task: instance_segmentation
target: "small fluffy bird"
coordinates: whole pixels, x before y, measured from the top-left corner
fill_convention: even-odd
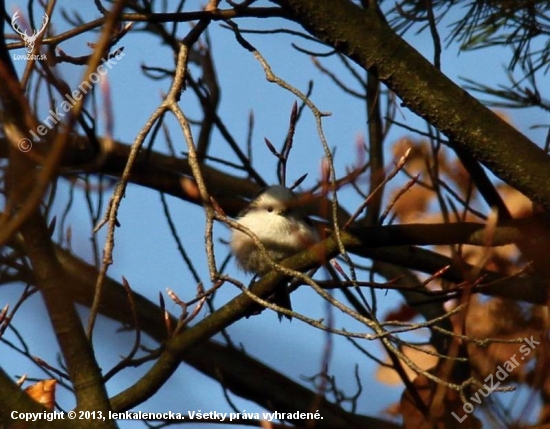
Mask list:
[[[256,235],[273,261],[279,262],[311,246],[319,241],[319,235],[304,211],[298,204],[297,196],[288,188],[278,185],[273,185],[263,191],[238,215],[237,222],[246,227]],[[271,270],[269,262],[246,233],[233,229],[230,246],[240,268],[247,272],[262,275]],[[270,301],[284,308],[292,309],[289,294],[285,283],[277,287]]]

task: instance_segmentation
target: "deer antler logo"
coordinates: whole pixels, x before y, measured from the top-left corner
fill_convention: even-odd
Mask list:
[[[13,28],[21,37],[24,42],[26,47],[27,53],[31,54],[34,48],[35,42],[38,37],[44,30],[49,22],[49,18],[47,14],[44,15],[42,22],[42,27],[38,30],[34,30],[32,37],[28,35],[26,30],[22,31],[20,26],[18,25],[17,20],[19,17],[19,11],[16,11],[12,18],[11,24]]]

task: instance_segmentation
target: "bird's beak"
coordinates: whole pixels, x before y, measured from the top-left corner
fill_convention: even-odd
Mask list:
[[[281,216],[285,217],[289,214],[291,210],[289,208],[285,208],[281,210],[280,210],[278,214]]]

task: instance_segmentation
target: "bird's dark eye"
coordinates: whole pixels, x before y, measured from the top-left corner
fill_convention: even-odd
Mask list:
[[[274,208],[272,206],[268,206],[267,209],[268,212],[273,212]]]

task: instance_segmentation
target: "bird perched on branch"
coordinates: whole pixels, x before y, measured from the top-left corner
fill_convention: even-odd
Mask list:
[[[266,249],[267,255],[275,262],[279,262],[311,246],[319,241],[319,235],[304,211],[303,207],[299,207],[298,197],[288,188],[279,185],[275,185],[266,188],[238,215],[237,222],[250,230],[259,240]],[[266,257],[254,243],[252,238],[243,231],[233,229],[230,246],[238,264],[243,270],[254,274],[263,275],[271,270],[271,265]],[[276,287],[274,294],[268,299],[273,303],[290,310],[292,309],[286,282]]]

